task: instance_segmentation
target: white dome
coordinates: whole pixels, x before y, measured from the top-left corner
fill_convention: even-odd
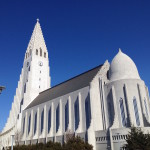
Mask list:
[[[140,78],[137,68],[135,64],[130,57],[123,53],[122,52],[119,48],[119,52],[118,53],[114,58],[111,63],[110,68],[110,79],[111,81],[123,79],[140,79]]]

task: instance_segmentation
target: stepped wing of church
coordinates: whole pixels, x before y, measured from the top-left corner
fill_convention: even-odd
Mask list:
[[[75,136],[79,136],[84,140],[93,145],[93,150],[105,149],[118,150],[126,143],[126,139],[132,125],[136,127],[140,127],[145,134],[150,132],[150,101],[148,88],[140,77],[138,70],[133,60],[119,49],[119,51],[110,64],[107,60],[101,65],[57,85],[53,87],[50,87],[51,83],[50,70],[49,64],[48,51],[43,36],[38,19],[35,26],[25,54],[23,66],[18,84],[8,119],[3,130],[0,134],[0,149],[6,148],[6,147],[11,145],[12,140],[11,135],[19,136],[18,141],[15,140],[14,145],[17,143],[24,145],[40,143],[45,143],[49,141],[64,143],[66,140],[66,135],[70,134]]]

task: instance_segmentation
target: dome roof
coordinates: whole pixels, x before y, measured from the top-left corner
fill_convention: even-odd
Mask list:
[[[135,64],[130,57],[125,54],[119,49],[119,52],[118,53],[114,58],[111,63],[110,68],[110,79],[111,81],[123,79],[140,79],[140,78],[137,68]]]

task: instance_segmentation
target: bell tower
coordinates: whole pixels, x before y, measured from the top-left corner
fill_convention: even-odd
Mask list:
[[[22,110],[24,110],[39,94],[41,92],[49,88],[50,88],[50,81],[51,83],[50,74],[50,70],[49,63],[48,52],[44,39],[39,21],[39,19],[37,19],[37,23],[36,23],[30,40],[25,54],[23,65],[18,83],[18,84],[14,98],[11,108],[10,113],[4,128],[3,129],[2,133],[6,133],[9,134],[9,132],[7,133],[8,130],[13,129],[15,129],[11,131],[16,131],[15,127],[19,130],[21,126]]]
[[[49,88],[50,88],[50,76],[49,71],[50,73],[49,65],[48,52],[44,39],[40,25],[39,20],[38,18],[35,26],[29,43],[25,54],[24,62],[23,66],[24,72],[24,95],[24,108],[41,92]]]

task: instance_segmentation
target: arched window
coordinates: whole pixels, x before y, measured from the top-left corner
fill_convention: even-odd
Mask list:
[[[38,55],[38,49],[36,49],[36,55]]]
[[[24,135],[25,127],[25,118],[24,116],[23,123],[23,133]]]
[[[75,120],[75,132],[77,130],[79,123],[79,98],[77,96],[77,98],[74,105],[74,112],[75,118],[74,116]]]
[[[34,135],[35,135],[37,128],[37,111],[35,115],[34,126]]]
[[[66,132],[68,127],[69,121],[69,103],[68,100],[65,106],[65,130]]]
[[[44,56],[46,59],[46,52],[44,52]]]
[[[42,56],[42,49],[40,47],[40,56]]]
[[[51,107],[48,112],[48,134],[50,132],[51,124]]]
[[[41,114],[41,134],[43,132],[44,122],[44,108]]]
[[[119,101],[120,105],[120,110],[122,122],[123,127],[124,126],[126,126],[126,120],[125,115],[124,106],[123,99],[121,97]]]
[[[85,107],[86,121],[86,129],[88,129],[90,125],[91,119],[91,115],[90,102],[90,97],[88,92],[88,95],[85,101]]]
[[[30,114],[28,122],[28,135],[30,132],[31,120],[31,114]]]
[[[149,115],[148,113],[148,110],[147,105],[145,97],[144,99],[145,111],[146,113],[147,119]]]
[[[60,121],[59,123],[60,119],[60,115],[59,112],[60,114],[59,109],[59,103],[56,110],[56,133],[58,131],[59,125]]]
[[[137,126],[140,126],[140,122],[139,117],[138,108],[136,98],[134,96],[133,101],[133,103],[135,115],[136,122]]]

